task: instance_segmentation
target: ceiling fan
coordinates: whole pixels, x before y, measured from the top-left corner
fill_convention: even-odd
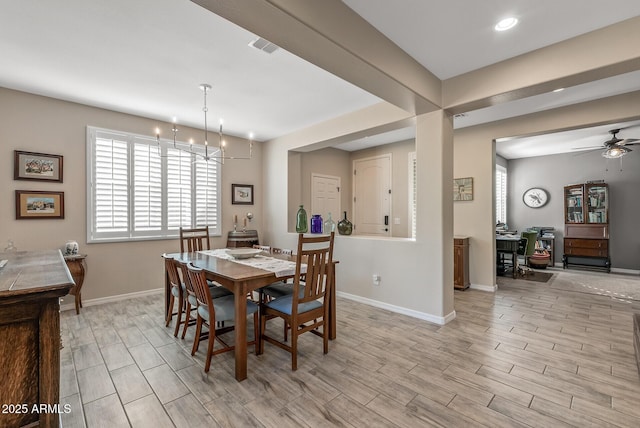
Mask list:
[[[619,158],[632,151],[628,146],[640,144],[640,139],[630,138],[626,138],[622,139],[617,137],[617,135],[622,129],[613,129],[608,132],[613,136],[609,140],[605,141],[602,146],[594,146],[589,149],[606,149],[602,152],[602,156],[609,159]]]

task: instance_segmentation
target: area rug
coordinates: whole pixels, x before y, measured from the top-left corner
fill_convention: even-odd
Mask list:
[[[550,284],[549,287],[554,289],[600,295],[623,300],[636,300],[640,301],[640,276],[634,275],[611,274],[596,272],[564,270],[559,273]]]

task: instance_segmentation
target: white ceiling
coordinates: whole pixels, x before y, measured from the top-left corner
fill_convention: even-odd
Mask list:
[[[271,55],[247,46],[256,36],[201,8],[188,0],[65,0],[0,0],[0,52],[2,59],[0,86],[170,122],[176,116],[179,123],[201,128],[203,123],[201,83],[210,83],[214,87],[209,99],[209,123],[217,124],[218,117],[224,117],[226,132],[243,137],[254,131],[257,140],[267,140],[379,102],[378,98],[280,49]],[[344,0],[348,5],[441,79],[479,68],[640,14],[640,2],[636,0],[537,0],[450,0],[446,2],[422,2],[415,0]],[[455,126],[462,127],[640,89],[640,73],[629,74],[549,94],[468,113],[466,117],[456,119]],[[505,15],[516,15],[521,23],[509,32],[495,33],[491,27]],[[168,137],[169,124],[162,127]]]

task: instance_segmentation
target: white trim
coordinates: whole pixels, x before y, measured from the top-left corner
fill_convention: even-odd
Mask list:
[[[611,271],[613,273],[625,274],[634,275],[640,275],[640,270],[631,269],[617,268],[613,268],[612,266]]]
[[[355,295],[339,291],[336,291],[336,296],[351,300],[371,306],[376,307],[423,320],[440,325],[444,325],[456,318],[456,314],[455,310],[443,317],[437,316],[430,314],[413,310],[406,308]]]
[[[129,293],[93,299],[83,301],[83,307],[93,306],[125,300],[133,298],[164,293],[164,287],[160,288]],[[60,307],[60,311],[75,310],[75,305],[74,296],[69,295],[69,299],[73,303],[62,305]],[[61,298],[61,303],[66,300],[67,296]]]
[[[471,289],[488,292],[496,292],[498,288],[497,284],[492,286],[491,285],[475,284],[470,284],[470,289]]]

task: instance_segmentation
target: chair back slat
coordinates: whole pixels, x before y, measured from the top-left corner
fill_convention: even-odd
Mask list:
[[[187,272],[191,285],[195,292],[198,304],[208,307],[211,321],[215,319],[215,316],[212,298],[206,279],[205,271],[190,264],[187,267]]]
[[[178,272],[177,261],[174,259],[164,254],[163,257],[165,261],[165,267],[171,286],[180,288],[181,282]]]
[[[298,293],[294,293],[292,313],[295,313],[299,303],[304,303],[316,300],[322,300],[326,298],[332,276],[332,263],[334,239],[333,231],[330,235],[318,237],[306,237],[302,234],[299,234],[297,255],[296,258],[296,271],[294,279],[294,290],[300,287],[301,278],[304,277],[304,292],[301,297]],[[306,274],[301,274],[301,264],[306,260]],[[315,244],[310,248],[305,247],[307,244]]]
[[[181,252],[192,252],[206,250],[210,250],[210,245],[209,226],[204,226],[206,227],[188,229],[180,227],[180,244]]]

